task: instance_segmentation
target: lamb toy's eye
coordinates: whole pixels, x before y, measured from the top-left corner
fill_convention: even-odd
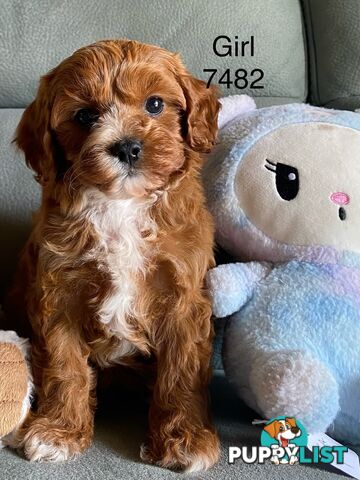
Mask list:
[[[298,170],[294,167],[281,163],[275,163],[266,158],[267,165],[266,163],[265,167],[266,169],[276,174],[276,188],[281,198],[287,201],[293,200],[297,195],[299,191],[299,175]]]

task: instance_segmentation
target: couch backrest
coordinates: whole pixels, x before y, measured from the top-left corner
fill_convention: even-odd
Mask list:
[[[230,67],[230,80],[233,82],[236,69],[243,68],[247,71],[249,84],[258,78],[260,72],[251,73],[254,68],[262,69],[265,77],[254,86],[264,85],[263,89],[238,89],[232,84],[230,88],[222,88],[224,94],[247,92],[260,97],[259,106],[270,104],[305,100],[307,96],[307,83],[305,59],[305,47],[300,0],[85,0],[2,0],[0,15],[0,107],[24,107],[34,98],[40,74],[44,74],[79,47],[100,39],[126,37],[160,45],[171,50],[180,52],[189,69],[200,78],[207,79],[209,75],[202,70],[217,68],[221,76]],[[250,45],[245,46],[245,57],[216,56],[213,51],[213,43],[217,36],[229,36],[234,51],[235,36],[241,41],[249,41],[253,35],[255,55],[251,56]],[[225,53],[228,42],[224,40],[218,43],[218,52]]]
[[[360,108],[360,0],[303,0],[305,22],[308,42],[310,80],[309,87],[309,99],[312,103],[330,108],[340,108],[352,110]]]

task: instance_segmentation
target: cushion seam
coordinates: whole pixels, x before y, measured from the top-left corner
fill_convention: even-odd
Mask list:
[[[315,100],[315,102],[320,106],[322,102],[319,87],[318,58],[317,47],[315,39],[314,23],[313,18],[311,6],[311,1],[307,0],[303,0],[303,4],[308,20],[307,24],[308,24],[307,32],[308,38],[308,47],[310,55],[309,56],[311,64],[309,70],[309,74],[311,89],[311,101]]]

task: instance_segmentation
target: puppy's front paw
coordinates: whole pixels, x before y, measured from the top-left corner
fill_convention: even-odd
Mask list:
[[[75,453],[71,453],[70,446],[64,443],[60,443],[54,444],[48,440],[44,440],[40,435],[33,435],[28,438],[24,443],[24,452],[27,459],[33,462],[59,462],[67,460],[75,456]]]
[[[36,418],[24,432],[20,444],[24,448],[24,453],[27,459],[33,462],[62,462],[74,458],[89,446],[91,442],[91,430],[88,432],[80,430],[68,430],[55,424],[51,424],[46,418]]]
[[[143,461],[162,467],[174,470],[181,470],[190,473],[207,470],[217,462],[220,454],[219,441],[217,435],[209,430],[205,429],[188,437],[169,438],[162,444],[153,441],[149,446],[142,445],[140,452],[140,456]]]

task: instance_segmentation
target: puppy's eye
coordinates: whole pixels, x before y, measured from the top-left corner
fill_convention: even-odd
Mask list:
[[[297,195],[299,191],[299,175],[298,170],[294,167],[285,164],[279,163],[274,163],[267,159],[266,158],[267,165],[265,165],[265,168],[272,172],[276,174],[276,188],[281,198],[287,201],[293,200]]]
[[[94,109],[90,109],[87,108],[77,111],[74,118],[79,124],[83,126],[90,127],[94,124],[95,124],[99,117],[99,112]]]
[[[283,432],[284,431],[284,427],[282,426],[280,426],[279,429],[280,432]]]
[[[145,106],[145,110],[152,115],[158,115],[162,112],[164,107],[164,103],[162,99],[160,97],[152,96],[154,97],[149,97],[146,101]]]

